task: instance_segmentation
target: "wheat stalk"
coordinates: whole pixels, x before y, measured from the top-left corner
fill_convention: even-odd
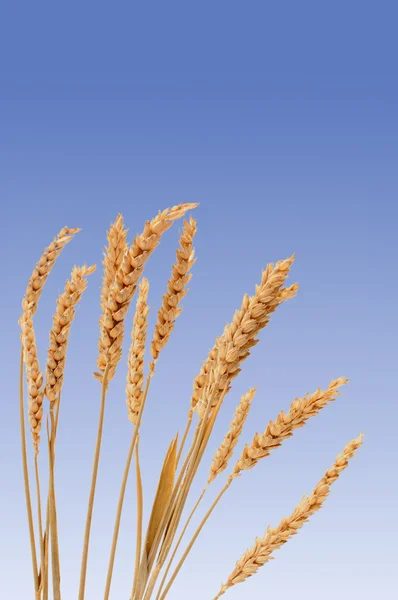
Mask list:
[[[237,562],[235,568],[229,576],[227,582],[221,588],[219,592],[213,599],[216,600],[233,586],[244,581],[256,573],[258,569],[272,559],[272,553],[286,543],[310,518],[316,512],[320,509],[330,492],[330,487],[338,478],[340,474],[348,465],[349,460],[355,455],[362,442],[363,436],[361,435],[347,444],[342,454],[337,457],[333,465],[325,474],[316,486],[312,494],[303,498],[290,516],[283,519],[276,528],[268,528],[263,538],[257,538],[253,547],[245,552]]]
[[[115,373],[122,354],[122,345],[124,330],[124,320],[139,280],[142,274],[145,263],[160,242],[163,233],[172,226],[173,222],[181,217],[189,210],[195,208],[198,204],[181,204],[163,211],[150,221],[147,222],[142,233],[136,237],[130,248],[125,252],[122,262],[116,273],[115,279],[109,290],[108,300],[101,326],[101,334],[99,342],[99,354],[97,362],[100,373],[96,373],[96,377],[101,380],[107,364],[109,365],[108,376],[108,382],[112,379]]]
[[[19,321],[22,330],[21,337],[22,344],[21,355],[20,388],[20,416],[21,444],[26,504],[27,508],[34,581],[36,595],[40,594],[42,582],[39,582],[37,567],[34,528],[30,494],[29,474],[28,470],[24,416],[23,391],[23,364],[25,362],[29,397],[28,406],[28,413],[35,453],[35,474],[40,541],[41,557],[41,576],[43,576],[44,558],[41,500],[38,461],[40,434],[43,412],[42,404],[44,392],[41,388],[43,381],[43,376],[39,366],[33,321],[33,317],[37,310],[39,300],[45,283],[59,255],[64,247],[80,229],[64,227],[45,250],[44,250],[31,275],[22,302],[23,313]]]
[[[134,323],[132,331],[132,339],[128,359],[126,394],[126,401],[128,409],[128,417],[131,422],[136,425],[143,400],[144,390],[144,361],[149,308],[147,302],[149,287],[148,279],[143,278],[139,286],[138,296],[134,318]]]
[[[151,371],[153,372],[161,350],[164,348],[168,341],[174,328],[175,321],[182,312],[181,301],[188,292],[187,286],[192,276],[189,272],[195,262],[193,245],[193,241],[196,231],[196,221],[192,218],[188,221],[184,221],[184,225],[183,230],[180,236],[179,247],[176,252],[177,261],[172,268],[172,273],[168,283],[167,293],[163,297],[162,305],[158,313],[158,317],[151,346],[151,354],[153,359],[150,366]]]

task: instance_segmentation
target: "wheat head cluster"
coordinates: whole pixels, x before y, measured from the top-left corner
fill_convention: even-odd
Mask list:
[[[214,344],[193,382],[193,392],[187,403],[187,425],[182,436],[174,435],[165,454],[156,492],[149,507],[149,519],[144,523],[145,509],[139,445],[141,423],[150,388],[162,350],[168,344],[181,311],[195,261],[194,240],[197,226],[192,215],[183,222],[175,261],[159,308],[153,334],[148,338],[149,282],[144,276],[146,262],[170,227],[195,208],[197,204],[181,204],[158,213],[129,244],[123,218],[120,214],[109,228],[104,253],[100,308],[97,369],[93,375],[99,382],[99,418],[82,545],[78,600],[85,598],[91,527],[104,425],[106,399],[122,356],[126,316],[135,295],[136,299],[127,365],[125,398],[128,418],[131,424],[131,436],[117,505],[103,595],[104,600],[109,600],[126,487],[130,471],[135,470],[136,513],[135,561],[131,569],[131,585],[124,596],[132,600],[163,600],[169,596],[172,586],[203,528],[229,488],[249,470],[253,468],[338,396],[340,388],[349,381],[341,376],[332,380],[326,389],[318,389],[292,401],[288,410],[282,411],[246,444],[230,465],[256,394],[255,386],[243,394],[234,411],[229,427],[214,454],[202,494],[192,500],[192,486],[212,435],[219,412],[253,347],[259,342],[259,332],[267,326],[274,312],[297,294],[298,284],[286,285],[295,256],[267,265],[252,295],[244,294],[241,304]],[[64,227],[44,251],[31,275],[22,301],[20,379],[20,421],[22,458],[35,600],[62,599],[62,591],[56,496],[56,443],[69,337],[77,309],[95,266],[73,267],[71,274],[57,300],[51,328],[45,369],[40,368],[33,320],[45,283],[61,252],[80,230]],[[290,514],[274,527],[269,526],[240,557],[214,596],[215,600],[256,573],[322,506],[336,481],[363,442],[361,435],[348,443],[308,496],[304,496]],[[214,480],[228,469],[224,484],[205,514],[200,515],[193,536],[187,540],[188,526],[198,514],[203,497],[211,493]],[[48,491],[44,503],[41,496],[40,451],[43,436],[47,451]],[[28,455],[30,446],[33,454],[35,499],[32,503]],[[27,445],[26,420],[29,424],[33,445]]]

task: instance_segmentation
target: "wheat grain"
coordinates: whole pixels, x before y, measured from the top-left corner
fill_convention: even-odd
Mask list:
[[[283,519],[276,528],[268,528],[263,538],[257,538],[253,547],[245,552],[237,562],[235,568],[229,576],[226,584],[222,585],[220,590],[213,600],[216,600],[233,586],[244,581],[256,573],[258,569],[272,559],[272,553],[286,543],[309,519],[312,515],[320,509],[330,492],[330,487],[338,478],[340,474],[348,465],[349,460],[355,455],[362,442],[363,436],[362,435],[347,444],[342,454],[337,457],[335,462],[318,483],[312,493],[308,497],[304,497],[289,517]]]
[[[239,404],[236,409],[233,420],[231,422],[229,430],[220,446],[215,454],[210,468],[210,472],[208,480],[208,484],[212,482],[217,476],[226,469],[235,447],[237,443],[250,409],[252,400],[256,392],[256,388],[251,388],[247,393],[243,395]]]
[[[132,341],[129,353],[126,392],[128,412],[128,416],[131,422],[136,426],[143,399],[144,377],[144,360],[149,308],[147,302],[149,287],[148,279],[143,278],[139,286],[137,302],[132,333]]]
[[[295,429],[304,426],[307,420],[316,414],[339,395],[338,388],[348,382],[348,379],[341,377],[332,381],[326,390],[317,389],[312,395],[308,394],[301,398],[296,398],[292,403],[288,412],[286,413],[282,410],[275,421],[270,421],[263,434],[256,433],[250,445],[246,445],[240,457],[235,466],[232,477],[237,477],[244,470],[250,469],[256,465],[259,460],[269,455],[272,450],[282,445],[283,441],[291,437]]]
[[[42,255],[35,267],[29,280],[23,300],[22,305],[24,311],[28,311],[32,317],[36,312],[41,293],[48,276],[54,266],[56,260],[64,247],[80,229],[64,227],[54,239],[52,243],[44,250]]]
[[[179,245],[176,254],[177,261],[172,268],[172,273],[168,283],[167,293],[163,297],[162,305],[158,313],[158,319],[155,327],[154,336],[151,346],[151,353],[153,360],[150,367],[153,373],[160,352],[168,342],[174,327],[175,321],[182,311],[180,304],[182,300],[188,292],[187,286],[192,276],[189,272],[195,262],[193,245],[193,241],[196,231],[196,221],[192,218],[188,221],[184,221],[184,225],[183,230],[180,236]]]
[[[198,204],[181,204],[161,212],[153,219],[147,222],[141,235],[137,235],[132,245],[125,253],[121,264],[116,274],[115,280],[110,289],[108,301],[101,328],[101,335],[99,343],[99,354],[97,363],[100,373],[95,373],[96,378],[101,381],[107,364],[109,364],[108,381],[112,379],[116,371],[117,366],[122,354],[122,344],[124,332],[124,321],[132,298],[136,290],[137,284],[142,274],[145,263],[160,242],[162,234],[171,227],[174,221],[180,218],[189,210],[195,208]]]
[[[48,352],[46,375],[46,395],[51,403],[57,401],[62,388],[67,346],[72,322],[74,318],[76,306],[78,304],[87,285],[86,277],[95,271],[95,265],[89,267],[85,266],[81,267],[76,267],[72,270],[71,279],[66,282],[64,292],[58,297],[56,305],[56,310],[53,320],[52,330],[50,332],[50,346]]]
[[[274,265],[269,264],[263,273],[260,285],[256,286],[255,294],[251,297],[245,295],[240,309],[236,311],[231,323],[226,326],[222,335],[216,342],[194,383],[194,391],[191,402],[191,410],[196,408],[201,419],[207,407],[200,401],[201,395],[201,390],[207,379],[210,370],[214,369],[217,361],[222,365],[220,383],[220,391],[215,398],[212,409],[218,402],[223,389],[229,389],[231,382],[239,373],[241,364],[250,354],[250,349],[258,343],[256,336],[268,323],[272,314],[281,303],[295,295],[298,288],[297,284],[289,288],[283,289],[282,287],[287,277],[294,259],[294,255],[289,258],[278,262]],[[216,361],[216,350],[218,357]]]

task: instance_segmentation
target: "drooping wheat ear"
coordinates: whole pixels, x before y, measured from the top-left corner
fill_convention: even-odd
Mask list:
[[[104,316],[107,306],[110,289],[115,280],[116,274],[121,265],[127,246],[126,238],[128,230],[124,228],[123,216],[119,213],[115,221],[111,226],[107,235],[108,245],[104,248],[103,275],[100,304]]]
[[[62,387],[66,356],[67,345],[72,322],[75,315],[76,305],[78,304],[87,285],[86,277],[93,273],[96,267],[92,266],[74,267],[71,274],[71,279],[66,282],[64,292],[58,297],[56,305],[56,310],[53,320],[52,330],[50,332],[50,345],[48,353],[46,372],[46,395],[51,403],[57,401]]]
[[[48,276],[54,265],[57,258],[64,247],[80,229],[64,227],[54,239],[52,243],[45,249],[30,278],[28,284],[22,304],[24,311],[28,311],[32,317],[36,312],[39,299]]]
[[[233,451],[237,443],[250,409],[252,400],[256,392],[256,388],[252,388],[245,394],[241,397],[241,401],[237,407],[232,421],[231,422],[229,430],[220,446],[215,454],[210,468],[210,472],[208,480],[208,484],[212,482],[217,476],[227,468],[229,460],[232,457]]]
[[[243,299],[241,308],[235,312],[232,322],[226,326],[222,335],[216,342],[194,383],[194,391],[191,402],[191,410],[196,408],[201,419],[205,410],[204,404],[200,402],[201,390],[207,379],[210,370],[214,368],[216,363],[216,353],[218,352],[218,361],[222,363],[220,386],[220,392],[215,398],[213,408],[217,405],[222,390],[229,387],[234,378],[239,374],[241,364],[250,355],[250,349],[258,343],[257,335],[268,323],[272,314],[280,304],[297,293],[298,288],[297,284],[285,289],[282,287],[288,275],[294,259],[294,255],[289,258],[267,266],[263,273],[260,285],[256,286],[255,294],[251,297],[246,294]]]
[[[172,268],[172,273],[168,283],[167,293],[163,297],[162,305],[158,313],[158,319],[155,327],[154,336],[151,346],[151,353],[153,360],[150,367],[153,373],[160,352],[167,343],[170,337],[174,327],[175,321],[182,311],[180,303],[188,291],[187,286],[192,276],[189,272],[195,261],[193,245],[193,241],[196,231],[196,221],[191,217],[189,221],[184,221],[184,225],[183,230],[180,236],[179,247],[176,252],[177,261]]]
[[[139,280],[142,274],[144,266],[148,258],[159,244],[162,234],[171,227],[174,221],[180,218],[189,210],[194,208],[198,205],[187,203],[168,208],[146,223],[144,231],[136,237],[131,247],[125,251],[122,262],[116,274],[115,280],[110,289],[109,293],[108,302],[101,327],[101,335],[99,343],[99,354],[97,363],[100,373],[95,373],[95,377],[101,381],[106,367],[109,363],[108,383],[113,377],[122,354],[122,344],[124,332],[124,320],[133,297]]]
[[[270,421],[263,434],[256,433],[250,445],[246,445],[241,455],[234,468],[232,478],[239,476],[241,471],[250,469],[256,465],[261,459],[269,455],[272,450],[282,445],[284,441],[292,436],[295,429],[304,426],[307,420],[316,414],[330,402],[334,400],[339,394],[338,388],[348,382],[348,379],[341,377],[332,381],[326,390],[317,389],[312,395],[308,394],[301,398],[296,398],[292,403],[288,412],[286,413],[282,410],[275,421]]]
[[[253,547],[245,552],[236,564],[235,568],[228,578],[227,583],[223,585],[214,600],[216,600],[231,587],[246,580],[257,572],[259,568],[272,559],[272,553],[286,543],[309,519],[312,515],[320,509],[330,492],[330,487],[338,478],[340,474],[347,466],[350,459],[354,456],[361,445],[363,439],[362,435],[347,444],[342,454],[337,457],[335,463],[318,483],[311,495],[304,497],[289,517],[283,519],[276,528],[268,528],[263,538],[257,538]]]
[[[36,456],[39,450],[40,434],[43,413],[42,402],[43,404],[44,389],[41,389],[43,382],[43,375],[40,370],[32,318],[27,307],[20,318],[20,324],[22,331],[21,337],[22,341],[26,371],[28,392],[29,396],[28,405],[28,414],[32,437]]]
[[[138,289],[138,295],[132,333],[132,342],[129,350],[126,394],[129,420],[136,426],[138,417],[142,405],[144,393],[144,360],[149,308],[147,302],[149,287],[148,279],[143,278]]]

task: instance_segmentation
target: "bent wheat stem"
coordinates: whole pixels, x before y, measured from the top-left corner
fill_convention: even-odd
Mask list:
[[[24,350],[22,345],[21,349],[20,362],[20,425],[21,447],[24,483],[26,506],[27,510],[29,533],[30,538],[31,554],[34,585],[35,596],[38,590],[38,573],[36,549],[33,516],[31,501],[29,478],[26,442],[26,434],[24,414],[24,392],[23,388],[24,356]]]
[[[185,524],[181,533],[174,549],[168,562],[165,572],[163,576],[157,593],[156,600],[159,600],[161,593],[167,578],[169,572],[177,552],[180,546],[184,536],[193,517],[195,513],[207,491],[208,487],[207,485],[202,491]]]
[[[96,443],[93,466],[91,485],[89,497],[84,539],[82,557],[80,578],[79,593],[78,600],[84,600],[85,594],[85,586],[87,569],[88,553],[90,537],[92,517],[95,495],[102,438],[104,418],[108,381],[107,383],[107,377],[110,366],[109,364],[105,367],[102,380],[101,401]]]
[[[158,600],[164,600],[185,561],[195,542],[202,530],[204,526],[214,510],[218,503],[229,488],[233,479],[228,479],[226,484],[219,493],[211,506],[203,518],[200,524],[196,530],[192,538],[180,560],[169,581],[163,593]]]
[[[135,445],[137,439],[148,392],[151,379],[151,375],[148,375],[141,407],[138,416],[136,425],[132,437],[128,452],[120,491],[115,522],[109,562],[104,596],[104,600],[108,600],[110,592],[114,564],[119,531],[125,493],[130,467]]]

